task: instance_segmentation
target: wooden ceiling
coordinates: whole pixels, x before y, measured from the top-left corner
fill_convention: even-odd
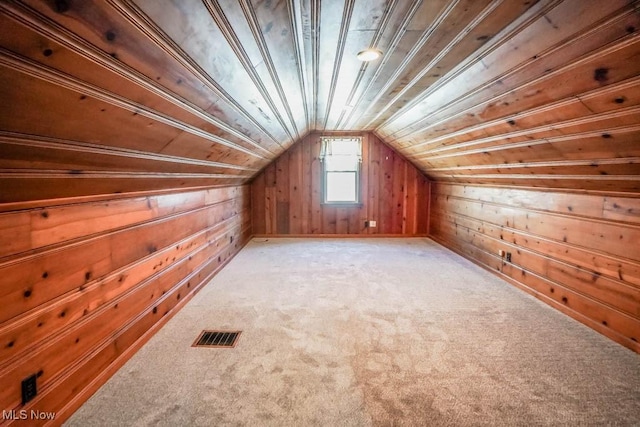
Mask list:
[[[0,203],[76,196],[244,183],[310,131],[372,131],[433,179],[459,182],[633,192],[640,192],[640,18],[638,1],[601,0],[281,0],[28,0],[0,2]],[[384,56],[369,63],[358,61],[355,53],[370,46],[380,49]]]

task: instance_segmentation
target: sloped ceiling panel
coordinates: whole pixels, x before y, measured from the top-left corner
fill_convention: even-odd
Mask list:
[[[433,179],[460,182],[640,192],[640,105],[639,13],[637,1],[555,0],[526,1],[496,0],[295,0],[281,1],[219,0],[28,0],[0,2],[0,202],[10,202],[83,195],[244,183],[310,131],[373,131]],[[379,48],[384,56],[372,62],[359,62],[355,54],[368,46]]]

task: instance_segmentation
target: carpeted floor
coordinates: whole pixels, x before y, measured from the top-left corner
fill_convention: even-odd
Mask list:
[[[640,356],[565,316],[426,238],[400,239],[254,239],[219,274],[68,421],[68,426],[372,426],[528,426],[533,425],[628,426],[640,424]],[[235,349],[191,348],[201,329],[242,329],[242,333]]]

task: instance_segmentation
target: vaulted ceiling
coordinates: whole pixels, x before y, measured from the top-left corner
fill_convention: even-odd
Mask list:
[[[638,1],[624,0],[285,0],[28,0],[0,2],[0,202],[169,188],[244,183],[310,131],[372,131],[433,179],[461,182],[640,192],[640,19]],[[383,51],[381,59],[361,63],[355,54],[369,46]]]

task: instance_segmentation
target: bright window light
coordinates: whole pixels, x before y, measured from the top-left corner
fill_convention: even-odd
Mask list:
[[[326,202],[357,202],[357,181],[355,172],[329,172],[328,170],[326,177]]]
[[[331,138],[327,137],[322,139],[322,149],[321,154],[323,178],[323,203],[348,204],[355,204],[359,203],[359,178],[361,159],[361,142],[360,138]]]

